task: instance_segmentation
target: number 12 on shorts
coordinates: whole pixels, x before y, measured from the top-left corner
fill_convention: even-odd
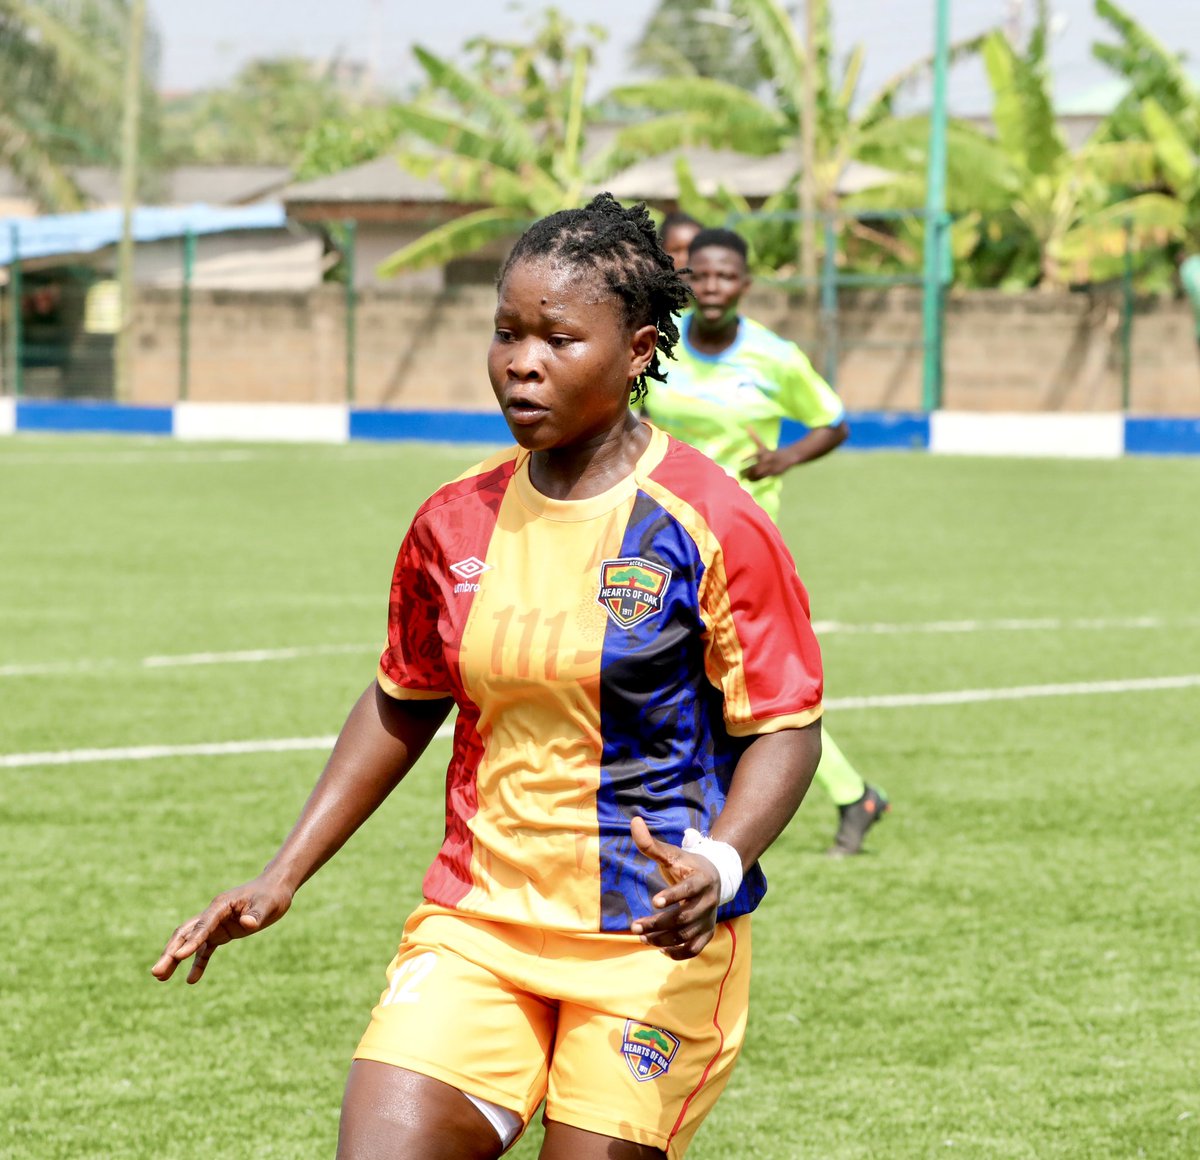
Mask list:
[[[400,964],[393,973],[388,990],[381,1001],[380,1006],[385,1007],[398,1003],[417,1003],[420,998],[419,988],[424,979],[428,976],[436,965],[437,957],[433,952],[425,952]]]

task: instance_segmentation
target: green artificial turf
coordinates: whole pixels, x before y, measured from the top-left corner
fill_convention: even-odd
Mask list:
[[[857,860],[823,858],[837,817],[817,788],[764,862],[772,888],[755,921],[754,997],[746,1049],[730,1085],[688,1155],[700,1159],[1200,1156],[1200,855],[1200,689],[1134,690],[888,708],[835,708],[839,699],[1200,674],[1200,582],[1197,565],[1200,463],[1164,459],[1085,463],[842,454],[789,476],[783,526],[826,632],[828,725],[848,755],[893,797],[894,809]],[[438,740],[393,798],[302,892],[284,924],[218,955],[200,987],[156,984],[147,971],[172,928],[220,890],[255,874],[290,826],[323,763],[320,750],[0,767],[0,1156],[292,1158],[332,1155],[344,1072],[440,834],[447,742]],[[480,452],[412,446],[244,447],[26,436],[0,441],[0,754],[329,736],[374,672],[394,552],[417,504]],[[511,1155],[531,1160],[540,1134],[536,1124]]]

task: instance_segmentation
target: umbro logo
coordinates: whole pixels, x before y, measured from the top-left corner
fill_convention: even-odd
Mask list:
[[[479,592],[480,588],[477,578],[494,567],[474,556],[470,556],[463,560],[449,565],[449,570],[461,580],[454,588],[455,593]]]

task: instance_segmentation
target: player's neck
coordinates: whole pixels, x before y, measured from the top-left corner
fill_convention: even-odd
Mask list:
[[[592,498],[614,487],[633,472],[639,459],[650,441],[650,428],[629,412],[619,425],[570,446],[533,452],[530,463],[530,480],[538,491],[549,498],[559,500],[580,500]]]
[[[729,320],[724,319],[709,327],[698,315],[692,314],[688,320],[687,343],[696,352],[708,356],[719,355],[728,349],[736,340],[740,326],[740,315],[735,312]]]

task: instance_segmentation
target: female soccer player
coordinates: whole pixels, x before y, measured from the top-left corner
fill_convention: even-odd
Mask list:
[[[672,435],[700,449],[737,478],[773,518],[777,518],[782,490],[781,476],[790,468],[828,455],[846,439],[848,431],[841,402],[798,347],[738,313],[742,296],[750,286],[746,243],[734,230],[696,228],[690,235],[686,257],[675,259],[677,269],[686,265],[696,304],[681,320],[681,339],[666,368],[666,382],[654,387],[645,401],[646,414]],[[867,784],[824,730],[822,760],[816,776],[839,810],[839,824],[829,855],[839,857],[860,854],[867,831],[890,807],[882,791]],[[799,441],[779,448],[782,418],[798,420],[810,429]]]
[[[379,673],[350,712],[328,763],[294,829],[257,879],[225,893],[174,932],[152,973],[164,980],[193,955],[188,982],[198,982],[217,948],[280,920],[300,887],[396,787],[452,709],[457,713],[447,784],[447,829],[352,1064],[343,1102],[338,1154],[344,1160],[491,1160],[508,1148],[545,1097],[543,1160],[644,1160],[680,1157],[727,1080],[746,1022],[751,915],[766,887],[757,860],[795,813],[819,759],[822,676],[805,593],[774,524],[718,466],[636,418],[630,406],[679,336],[673,318],[687,296],[645,213],[600,194],[587,207],[546,217],[520,238],[501,273],[488,374],[517,444],[442,487],[417,512],[398,554]]]

